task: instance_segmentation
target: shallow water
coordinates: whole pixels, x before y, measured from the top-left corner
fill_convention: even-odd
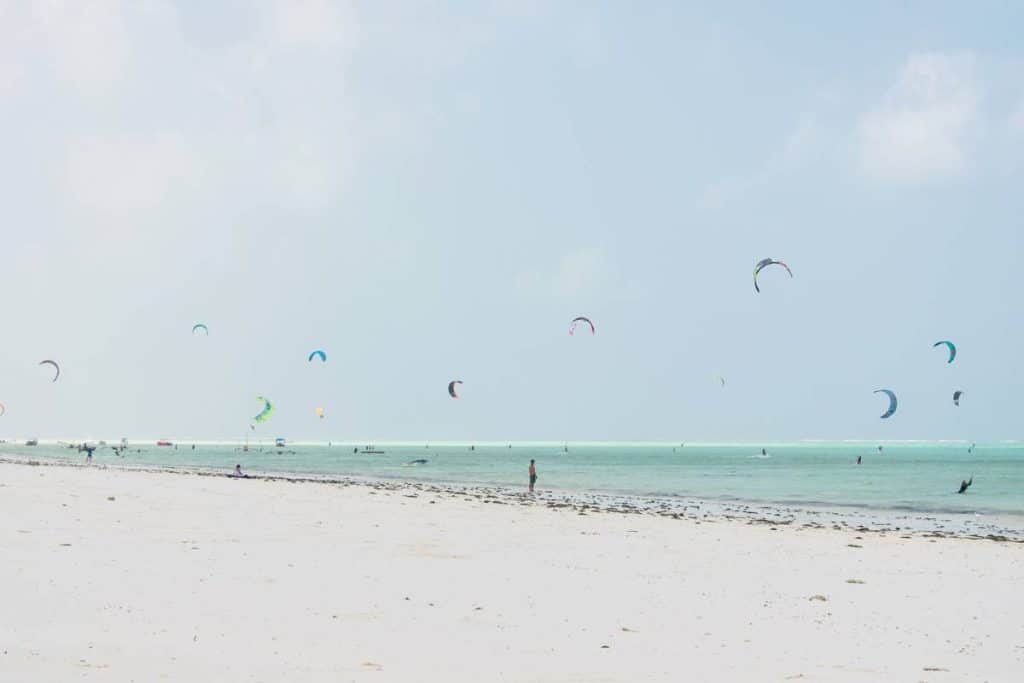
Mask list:
[[[880,455],[874,443],[807,443],[765,444],[769,457],[759,457],[762,445],[731,444],[569,443],[567,453],[559,443],[455,443],[375,443],[383,455],[355,454],[353,450],[366,444],[297,444],[279,450],[267,443],[252,443],[247,453],[237,444],[179,443],[177,448],[159,447],[149,442],[130,444],[131,451],[119,458],[108,448],[97,449],[93,461],[148,466],[202,468],[230,471],[237,462],[246,472],[299,473],[424,480],[433,482],[524,486],[529,459],[537,459],[540,488],[653,496],[680,496],[700,498],[935,512],[967,512],[1024,514],[1024,443],[978,444],[970,454],[966,443],[888,443]],[[33,447],[10,443],[0,445],[0,455],[27,455],[35,458],[80,461],[85,457],[61,444],[46,443]],[[961,480],[974,476],[974,484],[966,495],[955,494]],[[427,464],[409,466],[411,460],[426,458]]]

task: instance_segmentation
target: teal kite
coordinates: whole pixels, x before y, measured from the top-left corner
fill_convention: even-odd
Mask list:
[[[202,323],[198,323],[193,326],[192,331],[193,336],[200,330],[204,332],[205,336],[209,336],[209,331],[207,326]]]
[[[948,347],[948,351],[949,355],[948,357],[947,364],[952,363],[955,359],[957,355],[957,348],[952,342],[947,340],[942,340],[944,341],[939,341],[933,344],[933,348],[935,348],[944,345]]]
[[[315,350],[311,352],[308,358],[308,362],[312,362],[315,357],[319,357],[322,362],[326,362],[327,358],[326,353],[322,350]]]
[[[874,393],[883,393],[887,395],[889,399],[889,408],[879,417],[882,419],[886,419],[892,416],[896,411],[898,403],[896,395],[892,390],[886,389],[880,389],[873,392]]]

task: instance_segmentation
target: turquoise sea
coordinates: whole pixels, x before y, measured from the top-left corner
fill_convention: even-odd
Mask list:
[[[123,457],[102,446],[94,453],[94,463],[231,471],[236,463],[249,473],[290,473],[525,487],[529,460],[537,459],[540,489],[621,494],[933,512],[963,512],[1024,514],[1024,442],[979,444],[969,453],[970,444],[922,442],[886,443],[879,454],[876,443],[818,442],[749,444],[583,443],[372,443],[382,454],[362,454],[368,443],[289,444],[281,450],[265,440],[251,443],[246,453],[239,444],[176,442],[176,447],[156,447],[155,441],[131,442]],[[0,444],[0,454],[81,462],[85,457],[63,444],[46,442],[30,447],[21,442]],[[955,494],[961,480],[973,477],[974,484],[965,495]],[[408,465],[416,459],[427,459],[426,464]],[[763,446],[769,457],[759,457]]]

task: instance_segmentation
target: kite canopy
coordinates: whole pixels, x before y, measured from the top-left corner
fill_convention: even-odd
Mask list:
[[[716,377],[719,381],[722,388],[724,388],[726,384],[724,377],[720,376]]]
[[[264,404],[263,410],[258,414],[252,418],[255,423],[261,423],[267,421],[273,412],[274,408],[271,402],[263,396],[257,396],[256,399],[263,402]]]
[[[592,334],[596,333],[595,327],[592,321],[586,317],[581,316],[574,318],[571,322],[569,333],[570,335],[574,335],[577,324],[581,322],[585,322],[590,328]]]
[[[209,332],[208,328],[205,324],[201,323],[196,323],[192,328],[192,334],[194,335],[201,330],[204,334],[204,336],[208,336]]]
[[[880,389],[873,392],[874,393],[883,393],[887,395],[889,399],[889,407],[879,418],[884,419],[891,417],[896,411],[898,403],[896,395],[892,390],[886,389]]]
[[[60,367],[55,361],[47,359],[40,362],[39,365],[49,365],[53,367],[55,371],[55,374],[52,381],[55,382],[57,381],[60,375]]]
[[[956,390],[953,395],[953,401],[955,406],[959,406],[960,397],[962,396],[964,392],[960,390]]]
[[[464,383],[460,380],[454,380],[448,383],[448,392],[451,397],[455,399],[460,398],[456,391],[456,385],[460,385]]]
[[[308,358],[308,362],[312,362],[315,357],[319,357],[322,362],[326,362],[327,358],[326,353],[322,350],[315,350],[310,353]]]
[[[317,407],[315,410],[317,416],[322,420],[325,416],[325,411],[323,407]]]
[[[947,340],[942,340],[944,341],[939,341],[933,344],[933,348],[935,348],[943,345],[947,346],[949,354],[948,358],[947,363],[952,363],[956,357],[957,353],[957,348],[952,342]]]
[[[753,276],[755,291],[759,293],[760,291],[758,281],[758,277],[761,271],[765,268],[772,265],[778,265],[783,267],[789,274],[792,279],[793,274],[788,265],[781,261],[766,258],[757,263],[753,272]]]

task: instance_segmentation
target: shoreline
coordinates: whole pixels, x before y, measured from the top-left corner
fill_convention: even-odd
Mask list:
[[[363,488],[373,490],[424,492],[454,497],[481,499],[488,503],[515,504],[573,510],[581,514],[594,513],[664,517],[681,520],[774,525],[799,528],[826,528],[864,533],[896,533],[908,535],[1024,543],[1024,515],[1018,520],[1006,515],[973,513],[941,512],[836,505],[713,499],[676,496],[649,496],[621,493],[543,489],[532,495],[523,488],[489,484],[441,483],[433,480],[321,475],[309,473],[267,472],[251,471],[245,478],[249,480]],[[230,473],[215,468],[98,463],[88,465],[52,458],[15,455],[0,456],[0,464],[5,465],[89,469],[235,479]]]
[[[403,681],[442,677],[452,683],[505,680],[535,683],[669,681],[927,681],[1016,681],[1024,663],[1022,632],[1012,628],[1024,608],[1024,595],[1011,589],[1024,573],[1024,545],[1011,542],[979,542],[943,532],[893,532],[823,520],[784,522],[755,508],[738,512],[689,501],[686,511],[662,509],[658,501],[545,493],[537,496],[493,488],[266,476],[238,479],[222,473],[6,461],[0,469],[0,542],[6,550],[0,569],[0,597],[10,618],[0,621],[0,664],[11,680],[86,680],[113,683],[148,680],[289,681]]]

